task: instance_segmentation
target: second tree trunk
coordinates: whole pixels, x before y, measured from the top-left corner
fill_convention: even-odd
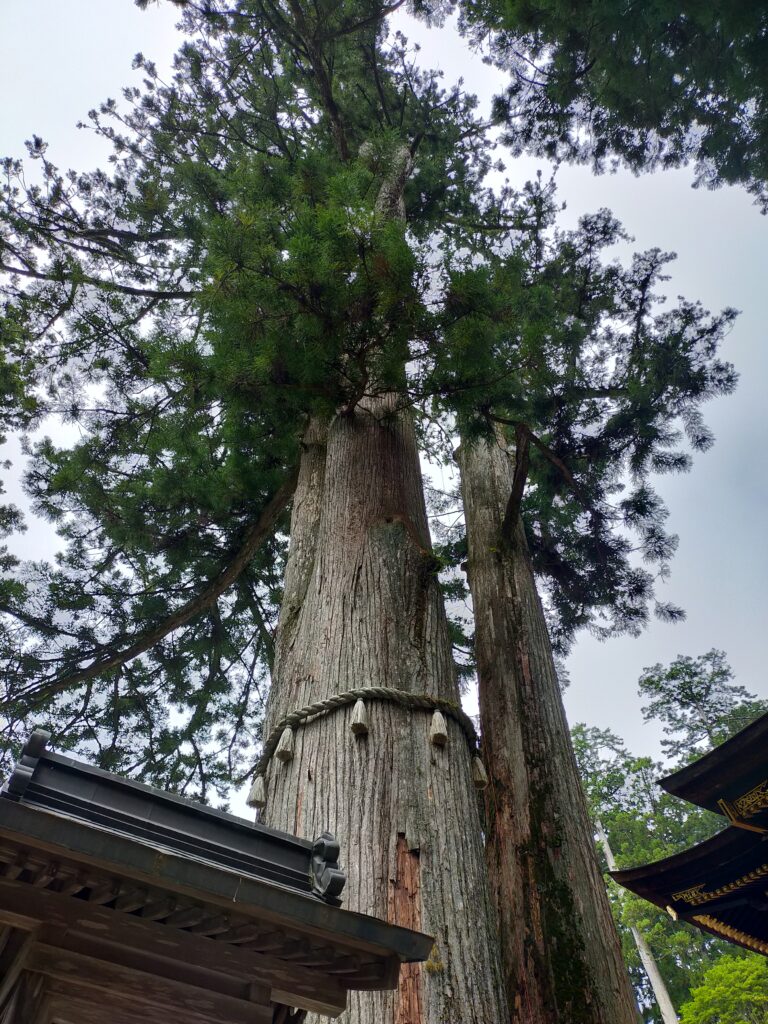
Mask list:
[[[589,819],[572,750],[544,615],[536,588],[521,523],[517,525],[513,544],[503,543],[502,524],[514,473],[514,461],[500,437],[496,443],[482,441],[461,446],[459,458],[468,541],[468,573],[475,617],[475,639],[484,755],[490,780],[486,802],[486,850],[492,898],[498,910],[502,961],[511,1020],[515,1024],[636,1024],[637,1014],[595,853]]]

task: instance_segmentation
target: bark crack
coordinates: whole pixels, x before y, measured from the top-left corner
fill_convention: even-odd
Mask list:
[[[391,880],[388,918],[390,923],[418,931],[421,927],[420,889],[421,885],[419,851],[409,849],[405,833],[400,832],[397,836],[395,867],[395,878]],[[404,964],[401,968],[395,1009],[394,1024],[415,1024],[423,1019],[422,974],[421,964]]]

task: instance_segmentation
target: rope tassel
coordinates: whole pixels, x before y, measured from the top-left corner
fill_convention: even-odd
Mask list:
[[[294,756],[294,733],[292,728],[288,726],[283,731],[279,741],[275,750],[275,756],[279,760],[284,763],[290,762]]]
[[[458,703],[443,698],[386,687],[360,687],[314,702],[291,712],[279,720],[269,733],[254,769],[255,774],[264,774],[272,758],[276,757],[283,762],[290,761],[294,755],[294,730],[304,723],[348,705],[354,705],[350,726],[355,735],[364,735],[368,731],[367,706],[372,700],[390,702],[407,709],[419,709],[433,713],[432,725],[436,724],[435,735],[442,733],[447,738],[447,717],[459,725],[465,736],[471,752],[479,749],[479,740],[474,724]],[[477,758],[473,770],[473,778],[479,789],[487,784],[487,777],[481,762]]]
[[[354,706],[350,723],[350,729],[355,736],[365,736],[369,733],[368,724],[367,710],[365,703],[362,699],[358,699]]]
[[[431,744],[438,747],[445,747],[448,741],[447,724],[444,715],[438,710],[434,710],[432,717],[429,736]]]
[[[264,775],[257,775],[254,779],[251,789],[247,798],[247,804],[252,807],[260,809],[264,808],[267,802],[266,781]]]
[[[472,778],[476,789],[481,790],[485,789],[488,785],[489,780],[483,762],[479,756],[475,755],[472,761]]]

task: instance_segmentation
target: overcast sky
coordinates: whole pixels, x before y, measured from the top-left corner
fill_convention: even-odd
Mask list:
[[[713,311],[729,304],[743,311],[723,350],[742,375],[736,394],[707,405],[704,416],[718,439],[711,452],[697,456],[691,473],[660,480],[659,489],[670,507],[672,528],[681,537],[670,580],[659,595],[686,608],[687,622],[675,625],[655,623],[641,637],[599,643],[586,636],[579,639],[568,663],[572,683],[565,697],[570,720],[611,728],[624,737],[635,752],[658,754],[658,731],[643,724],[635,686],[642,667],[671,660],[679,653],[696,655],[715,647],[725,650],[741,685],[768,698],[765,657],[767,549],[764,520],[768,501],[768,394],[768,348],[765,337],[767,221],[741,189],[722,189],[716,192],[690,189],[691,173],[686,170],[636,178],[626,173],[595,177],[585,168],[564,168],[558,174],[560,197],[568,203],[561,224],[572,227],[579,215],[607,205],[622,220],[635,242],[617,253],[655,246],[678,253],[666,294],[698,298]],[[24,156],[24,140],[36,133],[49,142],[48,158],[59,166],[86,169],[103,162],[105,152],[95,137],[74,127],[97,104],[138,80],[129,65],[138,50],[166,68],[178,41],[173,8],[167,2],[141,13],[130,0],[0,0],[0,155]],[[442,65],[449,79],[460,73],[485,104],[500,76],[466,54],[465,46],[450,35],[409,26],[406,31],[421,38],[425,64]],[[37,557],[56,548],[47,525],[28,534],[27,551]],[[528,159],[509,163],[510,179],[519,186],[540,166]]]

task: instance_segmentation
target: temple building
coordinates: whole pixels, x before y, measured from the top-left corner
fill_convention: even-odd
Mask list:
[[[610,873],[618,883],[660,907],[676,919],[684,920],[722,939],[768,956],[768,713],[695,762],[660,780],[662,787],[674,795],[723,816],[728,825],[722,832],[686,851],[641,867]]]
[[[346,1008],[349,990],[396,989],[401,964],[427,960],[434,941],[428,936],[340,908],[345,876],[338,863],[339,845],[327,832],[312,843],[114,775],[47,750],[48,734],[38,730],[30,738],[12,775],[0,794],[0,1024],[170,1024],[298,1024],[309,1010],[334,1018]]]

